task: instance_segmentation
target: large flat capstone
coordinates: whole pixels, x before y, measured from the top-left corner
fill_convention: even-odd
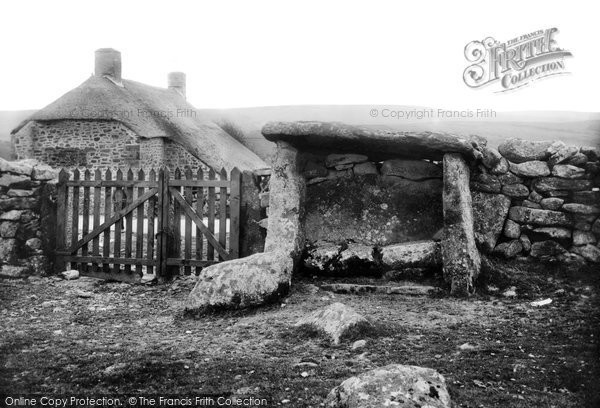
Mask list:
[[[366,155],[372,160],[376,161],[399,157],[425,159],[441,160],[445,153],[460,153],[469,158],[476,159],[481,158],[482,154],[478,146],[482,141],[446,133],[422,132],[409,132],[381,130],[358,126],[354,126],[336,122],[299,121],[297,122],[269,122],[262,128],[262,133],[267,140],[274,141],[285,141],[300,149],[309,151],[313,149],[317,150],[328,149],[339,151],[359,152]]]
[[[450,153],[444,156],[443,165],[444,183],[443,196],[444,230],[442,242],[442,250],[444,277],[451,286],[451,293],[456,296],[466,296],[473,292],[473,281],[479,273],[481,264],[480,256],[476,246],[475,238],[471,195],[469,185],[470,171],[463,157],[459,154]]]

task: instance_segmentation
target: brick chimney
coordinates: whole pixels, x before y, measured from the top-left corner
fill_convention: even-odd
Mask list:
[[[115,49],[109,48],[102,48],[95,51],[95,76],[102,77],[108,77],[116,83],[121,83],[121,53]]]
[[[186,95],[186,74],[182,72],[172,72],[168,74],[168,88],[179,92],[185,99]]]

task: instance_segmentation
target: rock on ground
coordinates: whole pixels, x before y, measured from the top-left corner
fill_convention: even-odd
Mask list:
[[[386,246],[381,249],[382,258],[382,262],[386,267],[393,268],[422,267],[433,267],[440,266],[442,263],[440,244],[434,241],[419,241]]]
[[[300,319],[295,325],[297,327],[307,326],[311,328],[325,332],[332,340],[334,344],[339,344],[342,337],[348,334],[354,329],[361,327],[367,327],[371,325],[366,318],[359,314],[352,308],[341,303],[337,302],[323,308],[319,309],[308,315]]]
[[[443,161],[444,187],[443,192],[444,234],[442,241],[442,250],[444,277],[451,286],[451,293],[456,296],[468,296],[473,290],[473,281],[479,273],[481,265],[480,255],[476,247],[474,229],[471,194],[469,187],[469,169],[461,154],[445,154]]]
[[[203,269],[194,288],[188,297],[185,306],[186,312],[201,313],[212,310],[242,308],[262,305],[278,299],[289,291],[293,262],[287,253],[279,251],[261,253],[242,258],[216,264]]]
[[[451,402],[444,377],[433,369],[414,366],[409,366],[397,364],[393,364],[366,372],[346,380],[336,387],[329,393],[325,405],[330,408],[357,408],[404,407],[451,408]]]

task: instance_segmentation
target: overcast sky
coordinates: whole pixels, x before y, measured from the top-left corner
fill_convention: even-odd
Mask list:
[[[168,71],[185,71],[188,76],[188,98],[197,108],[215,108],[307,104],[397,104],[463,109],[600,111],[600,57],[597,28],[598,12],[593,2],[561,1],[438,1],[256,1],[123,1],[26,1],[3,1],[0,6],[0,40],[2,45],[0,110],[34,109],[43,107],[82,82],[93,72],[93,55],[96,48],[111,47],[122,51],[123,77],[157,86],[165,86]],[[574,56],[564,61],[571,74],[547,78],[515,92],[498,94],[487,88],[474,90],[464,84],[462,76],[467,64],[463,49],[468,42],[491,36],[502,42],[523,34],[556,26],[560,31],[556,38],[559,46],[572,52]]]

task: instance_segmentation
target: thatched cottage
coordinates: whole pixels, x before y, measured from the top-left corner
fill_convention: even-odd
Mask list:
[[[266,163],[207,116],[186,101],[186,75],[178,72],[168,74],[168,88],[159,88],[121,78],[121,53],[111,48],[98,49],[95,54],[95,74],[79,86],[29,117],[12,131],[14,148],[18,159],[33,158],[53,166],[100,168],[105,167],[156,167],[165,165],[171,168],[189,166],[194,169],[205,165],[216,170],[238,168],[242,170],[253,170],[268,167]]]

